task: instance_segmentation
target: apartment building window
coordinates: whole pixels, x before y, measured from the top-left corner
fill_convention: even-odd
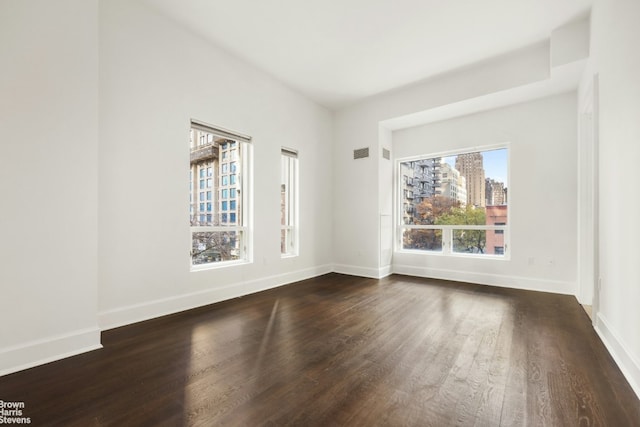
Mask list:
[[[397,250],[437,254],[494,257],[504,257],[508,255],[508,173],[508,145],[501,145],[470,150],[422,156],[398,160],[399,185],[398,216],[399,222],[397,230],[396,246]]]
[[[298,184],[298,156],[297,151],[289,149],[282,148],[281,153],[281,194],[280,198],[281,212],[281,254],[283,257],[288,256],[294,256],[298,254]]]
[[[248,187],[250,167],[249,163],[250,137],[192,120],[190,132],[190,207],[191,261],[192,269],[202,269],[245,261],[249,260],[250,231],[248,227],[249,206]]]

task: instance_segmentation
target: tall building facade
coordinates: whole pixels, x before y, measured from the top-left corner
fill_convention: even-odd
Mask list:
[[[441,158],[422,159],[400,163],[403,197],[403,222],[406,224],[413,224],[416,213],[416,206],[421,203],[424,199],[440,194],[441,188],[440,178]]]
[[[192,226],[237,225],[242,223],[239,213],[241,200],[238,185],[239,174],[238,161],[238,143],[198,129],[191,129],[190,174],[190,221]]]
[[[481,153],[477,152],[475,153],[468,153],[457,155],[455,163],[455,167],[466,180],[467,198],[467,204],[478,207],[486,207],[485,186],[485,172],[483,166],[483,157]]]
[[[507,204],[507,194],[506,189],[503,182],[496,181],[486,177],[485,184],[486,206],[498,205],[502,205]]]
[[[443,161],[440,168],[440,194],[442,195],[458,201],[463,206],[465,206],[467,202],[467,198],[466,179],[461,175],[459,171],[447,163]]]

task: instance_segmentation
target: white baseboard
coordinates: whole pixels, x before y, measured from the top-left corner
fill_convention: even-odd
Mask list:
[[[428,278],[447,280],[518,289],[538,291],[570,295],[575,295],[575,283],[571,282],[516,276],[510,276],[494,274],[449,270],[396,264],[393,267],[393,273]]]
[[[0,376],[5,375],[76,355],[101,348],[100,339],[100,331],[97,327],[75,331],[63,335],[59,335],[43,339],[27,342],[18,346],[4,348],[0,348]]]
[[[393,275],[393,269],[392,265],[387,265],[389,266],[381,267],[379,270],[379,274],[378,278],[380,279],[391,275],[392,273]]]
[[[595,329],[600,338],[634,391],[640,400],[640,362],[631,352],[628,347],[606,320],[602,314],[598,313],[596,316]]]
[[[106,330],[187,310],[246,295],[281,286],[329,273],[333,271],[331,265],[324,265],[307,269],[232,284],[225,286],[143,303],[110,310],[99,313],[99,324],[102,330]]]
[[[384,267],[380,268],[375,268],[363,267],[347,265],[339,264],[333,265],[333,272],[343,274],[356,276],[369,278],[378,279],[385,277],[392,274],[392,270],[391,266]]]

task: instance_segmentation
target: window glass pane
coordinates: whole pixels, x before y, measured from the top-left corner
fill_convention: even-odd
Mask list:
[[[491,255],[504,255],[505,241],[505,230],[486,230],[486,246],[485,253]]]
[[[235,200],[231,200],[230,203],[230,208],[231,210],[235,210],[236,208],[236,202]]]
[[[486,252],[486,238],[487,230],[459,230],[457,229],[452,231],[452,249],[454,253],[485,254]]]
[[[227,201],[223,201],[221,205],[223,211],[227,211],[228,206],[228,202]]]
[[[212,200],[212,193],[211,191],[207,191],[206,194],[206,199],[208,200]]]
[[[230,214],[229,218],[231,223],[235,223],[236,221],[236,214],[234,213],[230,213]]]
[[[232,198],[236,198],[236,190],[235,188],[231,188],[230,191],[230,197]],[[225,189],[224,191],[226,191]]]
[[[233,174],[231,175],[230,176],[230,182],[232,185],[236,183],[236,176],[237,175]]]
[[[282,254],[286,254],[288,252],[287,239],[287,234],[288,234],[286,229],[281,229],[281,252]]]
[[[442,230],[416,229],[405,229],[402,238],[402,248],[404,249],[442,252]]]
[[[228,198],[229,190],[225,189],[224,188],[221,192],[221,197],[222,199],[226,199]]]
[[[218,231],[214,232],[192,232],[192,263],[195,265],[215,262],[235,260],[239,259],[241,255],[240,251],[241,231],[228,231],[223,232]]]
[[[228,176],[227,175],[223,175],[225,176],[222,176],[222,178],[221,182],[223,186],[227,186],[229,184],[228,180]]]
[[[400,166],[401,173],[402,215],[402,223],[407,224],[440,225],[493,225],[497,223],[507,224],[508,191],[507,186],[507,148],[439,157],[433,157],[402,162]]]
[[[282,228],[281,233],[281,255],[293,255],[297,253],[297,243],[296,238],[297,234],[297,222],[296,201],[298,196],[297,181],[297,168],[298,162],[297,155],[290,150],[283,149],[281,156],[280,204],[280,220]]]

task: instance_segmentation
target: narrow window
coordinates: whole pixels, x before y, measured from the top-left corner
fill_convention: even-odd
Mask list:
[[[298,255],[298,185],[298,156],[297,151],[282,148],[281,153],[281,196],[280,200],[281,210],[281,256],[293,256]]]
[[[192,269],[199,269],[241,261],[249,261],[249,232],[247,219],[249,212],[248,184],[250,137],[192,121],[190,133],[190,177],[196,176],[202,179],[190,181],[190,199],[191,259]],[[232,166],[238,178],[229,183],[228,172]],[[230,150],[232,146],[235,158],[231,167]]]

